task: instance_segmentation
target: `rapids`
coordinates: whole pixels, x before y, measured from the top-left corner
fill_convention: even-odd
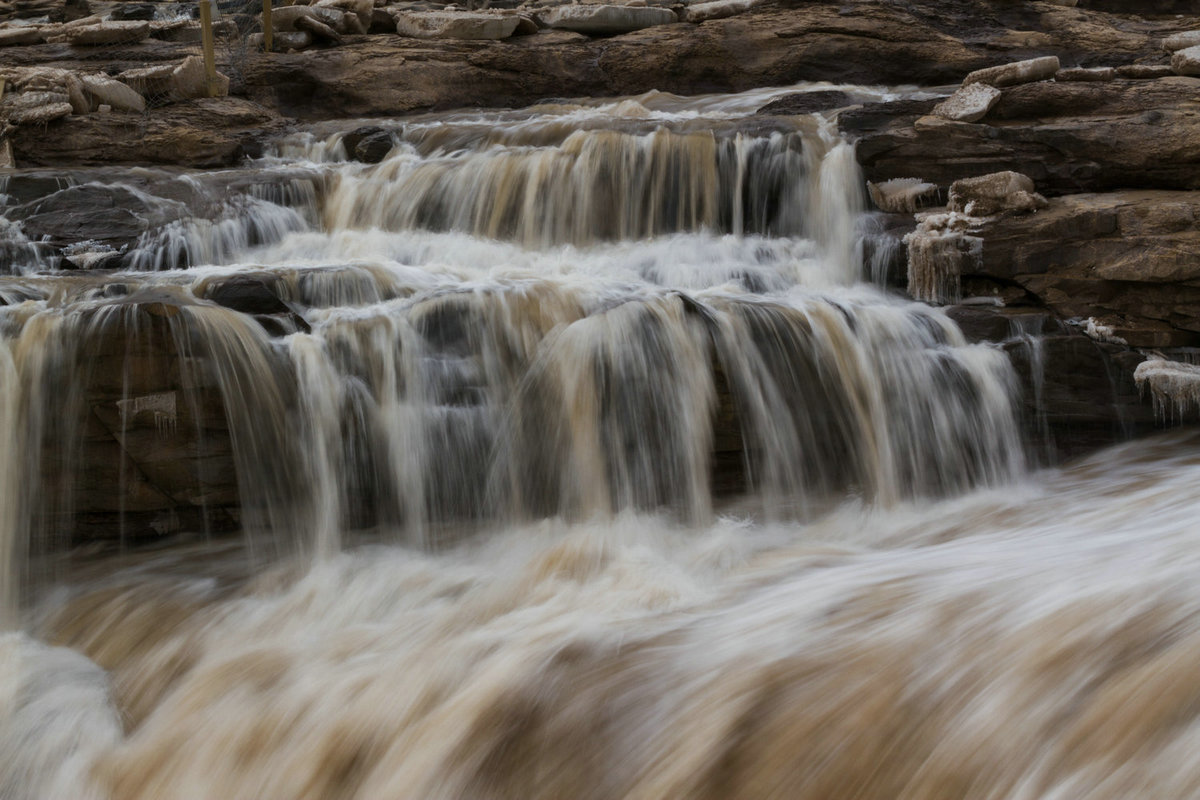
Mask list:
[[[244,169],[192,174],[127,169],[8,179],[0,283],[0,624],[0,798],[275,798],[1180,797],[1200,792],[1194,760],[1197,564],[1194,437],[1128,446],[1061,469],[1028,472],[1013,366],[998,348],[970,344],[943,311],[897,298],[880,286],[894,242],[877,241],[852,148],[825,116],[752,117],[753,110],[791,89],[692,99],[661,94],[376,122],[393,146],[375,166],[349,160],[354,123],[293,136]],[[148,227],[132,239],[78,242],[62,255],[76,270],[52,273],[49,208],[112,191],[143,208]],[[883,89],[840,87],[859,100],[883,97]]]

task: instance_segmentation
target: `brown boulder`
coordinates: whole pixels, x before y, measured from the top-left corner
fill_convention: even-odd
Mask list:
[[[1112,329],[1112,337],[1136,346],[1200,345],[1200,192],[1129,191],[1116,193],[1075,195],[1051,199],[1047,208],[1032,215],[1006,215],[974,223],[966,232],[980,242],[978,258],[965,261],[961,272],[1019,284],[1062,318],[1096,318]]]
[[[171,164],[201,167],[228,166],[239,163],[248,149],[259,149],[261,142],[281,129],[284,121],[277,115],[242,98],[203,98],[184,104],[163,107],[148,115],[132,112],[116,112],[68,117],[56,123],[55,137],[48,137],[34,128],[19,128],[11,135],[16,158],[23,166],[59,165]],[[142,133],[136,138],[127,134],[134,126]]]
[[[1029,175],[1044,194],[1064,194],[1136,186],[1170,189],[1200,188],[1200,99],[1194,79],[1175,77],[1152,81],[1117,80],[1110,82],[1033,83],[1008,88],[982,125],[952,122],[927,116],[931,103],[910,101],[874,104],[842,112],[839,119],[843,132],[857,140],[857,154],[869,181],[915,176],[946,187],[956,179],[1003,171],[1018,171]]]

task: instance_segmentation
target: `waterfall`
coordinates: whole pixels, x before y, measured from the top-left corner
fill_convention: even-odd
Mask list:
[[[462,525],[553,517],[582,520],[636,509],[703,523],[729,493],[750,493],[768,515],[807,518],[848,496],[884,506],[1010,480],[1023,466],[1011,371],[1001,352],[969,345],[941,312],[895,300],[862,285],[863,184],[851,146],[815,116],[746,121],[722,101],[692,106],[648,95],[600,114],[587,107],[543,107],[503,125],[469,118],[395,128],[393,152],[378,166],[346,162],[341,133],[285,143],[258,168],[194,176],[146,173],[117,188],[161,223],[142,234],[124,257],[130,272],[8,279],[0,295],[21,303],[5,333],[5,346],[19,353],[5,408],[28,408],[21,446],[8,449],[25,508],[34,555],[97,537],[133,542],[183,531],[241,529],[258,552],[335,554],[346,530],[376,530],[426,548],[455,540]]]
[[[1128,451],[1029,477],[1018,414],[1019,385],[1004,349],[969,343],[945,311],[888,294],[883,286],[897,241],[871,229],[854,150],[824,116],[753,116],[783,89],[732,96],[646,96],[369,121],[394,144],[379,164],[351,161],[365,122],[331,122],[282,141],[265,157],[238,169],[185,174],[156,169],[84,172],[4,208],[3,230],[43,231],[0,253],[0,420],[0,796],[106,799],[186,797],[643,798],[1138,795],[1148,774],[1166,775],[1182,797],[1200,785],[1189,759],[1196,633],[1194,443],[1151,443],[1151,461]],[[134,203],[145,224],[78,244],[70,272],[37,260],[66,240],[39,209],[81,201]],[[970,237],[918,240],[929,298],[951,298]],[[1189,370],[1152,360],[1138,374],[1162,407],[1190,411],[1197,393]],[[1146,734],[1117,736],[1105,725],[1132,710]],[[1123,781],[1105,783],[1114,763],[1130,770]],[[885,91],[846,87],[860,101]]]

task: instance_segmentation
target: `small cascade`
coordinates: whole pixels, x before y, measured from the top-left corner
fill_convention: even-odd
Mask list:
[[[873,501],[890,505],[905,497],[957,493],[974,485],[995,483],[1017,474],[1023,465],[1022,447],[1014,419],[1015,382],[1007,359],[997,350],[968,346],[952,321],[919,307],[890,306],[854,299],[809,297],[789,308],[760,303],[723,304],[728,315],[721,329],[720,350],[740,411],[751,482],[776,498],[787,498],[803,507],[831,494],[852,490]]]
[[[504,119],[458,115],[391,126],[392,153],[376,166],[346,161],[345,133],[290,140],[251,169],[188,175],[132,170],[107,183],[93,174],[20,210],[50,231],[46,211],[74,201],[128,203],[152,223],[132,242],[103,241],[127,269],[2,280],[6,386],[15,482],[0,489],[21,501],[4,553],[38,561],[84,540],[127,545],[168,536],[241,530],[257,558],[299,553],[330,559],[358,532],[429,549],[447,546],[490,524],[549,518],[580,521],[632,512],[661,512],[690,524],[709,520],[729,496],[742,494],[756,514],[807,520],[848,498],[882,507],[1010,480],[1023,466],[1011,368],[1001,351],[968,345],[947,316],[865,286],[864,190],[853,148],[817,116],[747,118],[743,102],[710,98],[696,103],[650,95],[606,105],[548,105]]]
[[[327,203],[326,228],[453,231],[536,246],[615,240],[637,240],[682,231],[711,231],[789,236],[826,230],[828,218],[845,212],[846,201],[820,190],[821,181],[838,182],[847,166],[844,145],[832,147],[831,164],[822,170],[823,148],[809,152],[821,140],[798,133],[774,133],[764,138],[717,139],[712,133],[676,133],[664,128],[644,135],[615,131],[576,131],[558,146],[468,150],[423,157],[410,146],[374,169],[342,174]],[[809,173],[813,187],[798,177]],[[814,210],[821,219],[805,221]]]
[[[183,218],[143,234],[124,260],[130,269],[144,271],[163,270],[194,265],[219,265],[237,262],[258,246],[276,243],[290,233],[307,230],[309,226],[301,212],[287,206],[250,196],[245,196],[225,202],[213,218]]]
[[[122,288],[84,281],[58,300],[25,303],[26,320],[9,334],[21,377],[10,382],[29,412],[19,474],[40,477],[26,490],[35,503],[38,547],[51,550],[99,532],[79,528],[78,508],[108,514],[121,539],[195,525],[220,527],[230,514],[247,533],[271,532],[275,551],[336,551],[341,530],[369,527],[400,531],[403,541],[436,545],[430,530],[458,521],[608,515],[626,509],[673,509],[682,519],[708,519],[714,503],[714,459],[739,463],[744,488],[762,496],[765,511],[805,517],[848,492],[882,505],[917,496],[937,496],[1007,479],[1022,467],[1011,370],[1001,351],[967,345],[951,321],[926,307],[887,301],[872,291],[759,298],[714,290],[694,294],[526,279],[451,288],[404,286],[403,273],[274,269],[255,280],[303,303],[305,333],[280,334],[279,319],[295,312],[240,312],[212,304],[235,273],[137,283],[132,272]]]
[[[25,274],[52,268],[47,247],[32,241],[26,236],[20,224],[0,216],[0,275],[9,274]]]

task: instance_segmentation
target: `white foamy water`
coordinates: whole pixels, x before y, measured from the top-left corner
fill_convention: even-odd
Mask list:
[[[97,658],[111,674],[113,702],[129,728],[123,740],[92,747],[91,791],[111,797],[657,797],[943,797],[950,787],[969,787],[966,797],[1184,797],[1200,789],[1190,754],[1196,734],[1194,659],[1199,646],[1195,483],[1200,470],[1191,439],[1120,448],[1060,473],[1044,473],[1018,488],[879,512],[850,507],[808,525],[724,521],[693,528],[634,514],[577,526],[552,522],[504,530],[441,554],[375,547],[344,554],[309,571],[265,576],[230,596],[170,578],[147,579],[143,568],[39,609],[39,632]],[[38,686],[50,700],[74,677],[49,672]],[[79,705],[103,724],[107,703],[100,694]],[[75,764],[37,774],[45,782],[80,775]],[[56,721],[39,739],[54,748],[65,731]]]

